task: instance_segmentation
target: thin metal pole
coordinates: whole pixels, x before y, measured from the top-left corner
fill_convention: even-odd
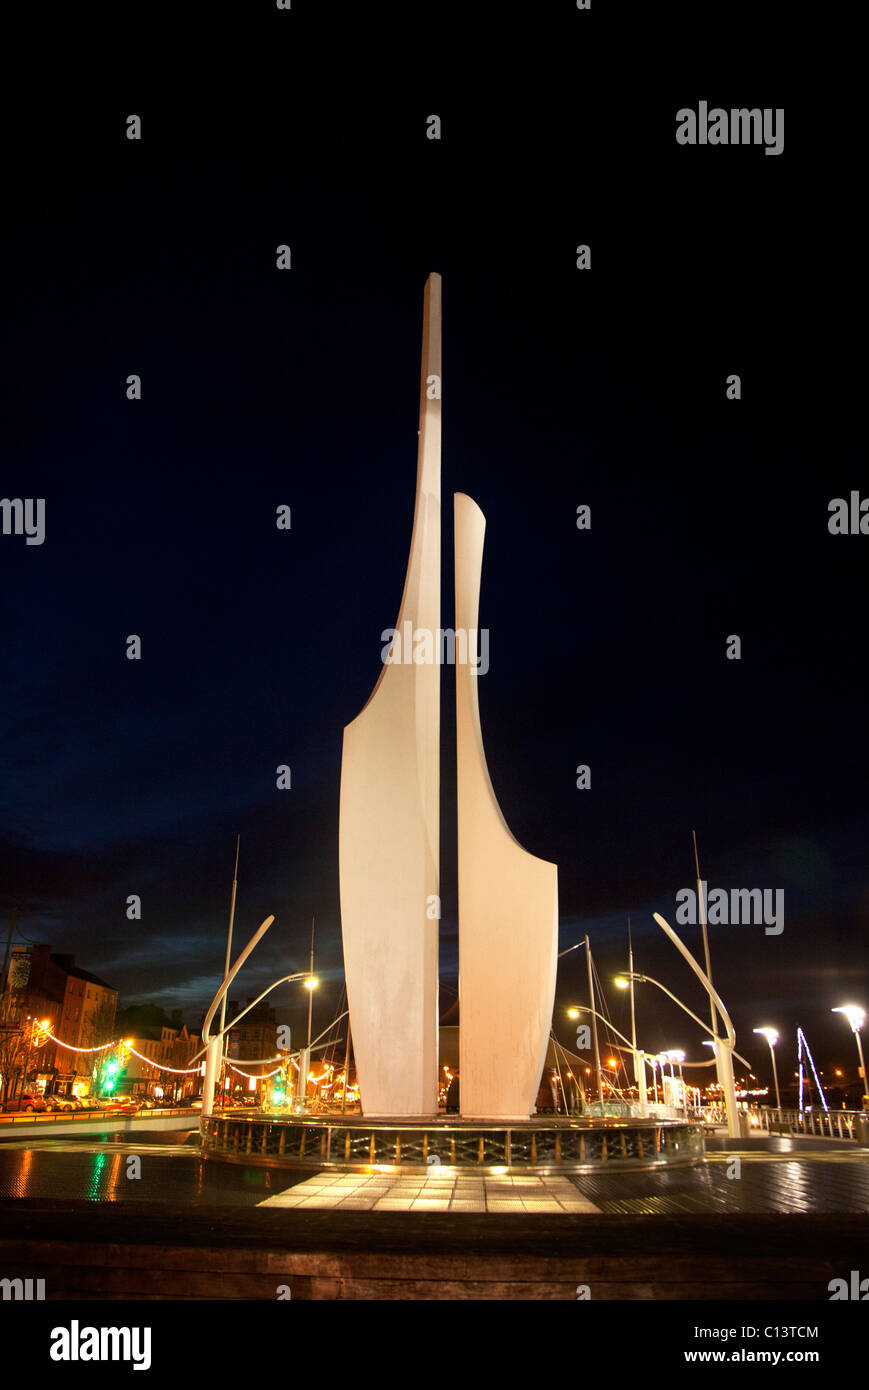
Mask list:
[[[310,1050],[311,1045],[312,1021],[313,989],[309,987],[308,1031],[307,1038],[307,1045]],[[312,915],[311,949],[310,950],[310,977],[313,977],[314,971],[314,938],[315,920]]]
[[[341,1113],[344,1114],[346,1110],[346,1100],[349,1077],[349,1067],[350,1047],[351,1033],[349,1017],[348,1022],[347,1039],[345,1055],[344,1082],[342,1097],[342,1102]]]
[[[629,972],[628,976],[630,987],[631,1033],[631,1041],[632,1047],[636,1052],[636,1037],[635,1004],[632,947],[630,917],[628,917],[629,953]]]
[[[775,1048],[773,1043],[768,1039],[770,1046],[776,1098],[777,1110],[781,1111],[781,1102],[775,1055]]]
[[[564,1106],[565,1115],[569,1114],[565,1089],[561,1071],[561,1064],[559,1056],[559,1051],[557,1041],[552,1037],[555,1044],[554,1051],[556,1062],[556,1069],[561,1089]]]
[[[592,962],[589,940],[586,934],[585,940],[589,990],[590,996],[590,1005],[592,1013],[592,1026],[599,1097],[601,1105],[601,1112],[603,1115],[603,1087],[596,1016],[595,1011],[595,1001],[593,981]]]
[[[631,1040],[635,1077],[638,1093],[637,1101],[640,1116],[645,1117],[647,1110],[646,1077],[645,1061],[638,1053],[636,1041],[636,1029],[634,979],[630,915],[628,921],[629,951],[629,970],[628,975],[630,990],[631,1029]]]
[[[704,895],[703,895],[696,836],[696,832],[692,830],[697,885],[698,907],[701,922],[705,969],[707,977],[711,985],[712,980]],[[715,1003],[710,993],[709,998],[713,1036],[717,1036],[717,1017]]]
[[[231,961],[232,940],[237,889],[237,880],[240,844],[240,834],[238,834],[231,899],[224,973],[224,979],[229,972]],[[221,1081],[224,1060],[228,1052],[228,1037],[221,1037]],[[224,995],[221,1003],[220,1030],[222,1034],[225,1025],[226,1007],[226,996]],[[222,1088],[220,1088],[221,1104],[224,1098],[224,1092]]]

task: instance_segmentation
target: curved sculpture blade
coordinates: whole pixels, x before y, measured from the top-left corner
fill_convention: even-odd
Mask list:
[[[339,864],[342,925],[348,998],[363,1111],[368,1116],[430,1116],[437,1113],[439,856],[439,767],[440,667],[435,659],[423,663],[403,661],[385,665],[364,709],[344,730],[340,803]],[[440,625],[441,278],[432,273],[425,290],[416,499],[409,560],[396,630],[405,643],[408,632],[427,631],[435,644]]]
[[[469,662],[456,665],[460,1037],[460,1114],[476,1118],[525,1119],[534,1111],[551,1027],[557,964],[557,866],[527,853],[515,840],[498,805],[486,763],[479,715],[478,680],[470,653],[476,648],[485,521],[482,511],[469,496],[454,495],[456,630],[468,632]]]

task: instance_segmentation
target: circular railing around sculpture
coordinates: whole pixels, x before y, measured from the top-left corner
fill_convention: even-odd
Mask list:
[[[703,1161],[705,1148],[702,1128],[689,1122],[598,1119],[554,1122],[537,1121],[509,1126],[468,1122],[392,1123],[337,1116],[273,1116],[258,1114],[201,1117],[200,1131],[204,1155],[217,1159],[291,1167],[361,1169],[429,1169],[436,1164],[452,1168],[516,1168],[527,1172],[688,1164]]]

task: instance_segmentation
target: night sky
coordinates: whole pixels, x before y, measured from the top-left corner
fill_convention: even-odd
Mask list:
[[[656,64],[628,82],[619,63],[617,16],[558,5],[502,25],[489,48],[445,18],[427,38],[377,5],[339,24],[335,6],[211,13],[202,46],[150,9],[146,47],[128,43],[137,15],[117,10],[110,55],[49,82],[37,44],[16,55],[27,77],[4,129],[5,247],[2,496],[46,498],[45,544],[0,535],[0,928],[17,906],[19,942],[46,940],[119,989],[122,1003],[154,1001],[198,1026],[221,976],[236,834],[241,834],[237,945],[271,912],[277,920],[232,995],[249,998],[278,974],[306,967],[312,914],[317,926],[316,1032],[337,1012],[343,983],[337,853],[341,732],[366,701],[380,670],[381,632],[396,621],[408,555],[414,498],[423,282],[433,269],[444,277],[443,625],[452,625],[452,492],[468,491],[487,515],[480,622],[490,630],[490,668],[479,693],[491,779],[509,827],[527,850],[558,864],[561,950],[588,934],[602,980],[624,968],[629,914],[637,969],[659,978],[705,1018],[703,993],[650,916],[676,921],[675,893],[694,884],[692,828],[709,886],[784,889],[784,932],[748,925],[711,928],[713,977],[735,1020],[738,1049],[769,1074],[754,1026],[778,1026],[783,1079],[801,1024],[822,1067],[855,1070],[856,1049],[832,1005],[869,1002],[865,709],[866,537],[828,534],[828,501],[868,487],[863,444],[854,300],[859,182],[847,140],[826,128],[812,99],[786,96],[773,65],[713,78],[707,63]],[[786,108],[785,152],[676,145],[676,110],[699,103]],[[448,667],[442,682],[442,1011],[454,1001],[457,981],[454,689]],[[702,1055],[699,1030],[650,985],[639,996],[640,1045]],[[560,962],[555,1024],[568,1043],[567,1005],[587,1001],[580,950]],[[306,996],[289,986],[275,996],[279,1017],[301,1024]],[[611,989],[613,1020],[626,1028],[626,999]],[[142,116],[142,141],[124,138],[129,113]],[[275,789],[277,765],[292,766],[292,790]],[[724,398],[728,374],[741,375],[742,400]],[[126,660],[127,635],[142,637],[142,661]],[[276,246],[291,245],[292,270],[276,270]],[[142,401],[125,399],[129,374],[142,376]],[[591,765],[591,790],[576,790],[576,765]],[[728,635],[742,637],[742,660],[725,659]],[[576,270],[578,244],[591,245],[591,270]],[[591,531],[576,530],[578,505],[592,507]],[[142,921],[124,915],[131,893],[142,896]],[[429,114],[441,116],[442,140],[425,138]],[[275,527],[280,504],[292,507],[291,531]],[[699,928],[681,934],[700,953]]]

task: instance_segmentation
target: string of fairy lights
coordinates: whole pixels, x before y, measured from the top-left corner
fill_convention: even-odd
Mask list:
[[[129,1039],[116,1039],[91,1047],[84,1047],[64,1042],[51,1031],[49,1021],[33,1019],[33,1046],[41,1047],[49,1040],[58,1046],[73,1053],[94,1055],[118,1048],[125,1050],[153,1069],[175,1075],[202,1074],[203,1064],[185,1068],[174,1067],[156,1061],[137,1050]],[[324,1062],[324,1071],[318,1076],[309,1073],[308,1081],[316,1087],[321,1096],[339,1086],[350,1096],[358,1090],[358,1082],[348,1086],[346,1072],[336,1074],[333,1064]],[[800,1027],[797,1031],[798,1043],[800,1109],[803,1109],[803,1053],[807,1056],[823,1107],[827,1110],[828,1106],[809,1045]],[[282,1063],[266,1074],[249,1073],[229,1062],[228,1067],[238,1075],[255,1082],[269,1080],[283,1073],[286,1064]],[[448,1066],[444,1066],[445,1079],[439,1085],[440,1099],[445,1100],[453,1075]],[[758,1091],[743,1091],[737,1094],[743,1096],[766,1095],[768,1087]],[[291,1055],[288,1060],[297,1072],[301,1069],[295,1057]],[[709,1093],[720,1092],[721,1087],[713,1083],[707,1088]],[[615,1067],[617,1062],[610,1060],[608,1066]],[[567,1076],[572,1079],[572,1073],[568,1071]]]
[[[129,1039],[114,1039],[106,1043],[90,1047],[83,1047],[64,1042],[51,1031],[48,1021],[33,1020],[33,1042],[35,1047],[41,1047],[49,1040],[65,1050],[80,1054],[97,1054],[116,1048],[127,1051],[151,1068],[176,1075],[202,1074],[202,1064],[186,1068],[173,1067],[156,1061],[137,1050]],[[343,1072],[332,1081],[334,1067],[327,1062],[321,1075],[310,1074],[308,1080],[316,1086],[327,1090],[346,1080]],[[258,1074],[247,1072],[229,1062],[230,1069],[238,1075],[255,1082],[268,1080],[284,1072],[284,1063],[267,1073]],[[301,1069],[294,1056],[288,1060],[297,1070]],[[358,1088],[352,1085],[348,1089],[348,1095]]]

